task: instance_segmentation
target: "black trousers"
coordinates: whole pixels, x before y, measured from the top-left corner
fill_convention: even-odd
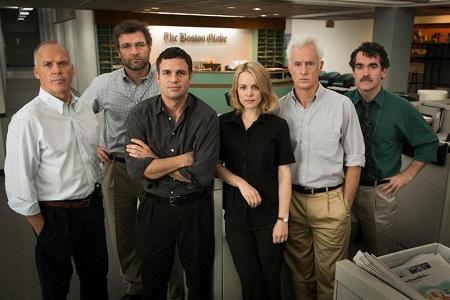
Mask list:
[[[226,237],[236,270],[239,276],[242,288],[242,295],[244,300],[277,300],[281,299],[281,285],[280,281],[282,260],[285,243],[275,244],[272,241],[272,234],[274,223],[264,225],[252,226],[233,226],[226,222]]]
[[[143,297],[148,300],[161,300],[167,298],[167,287],[174,258],[175,242],[178,246],[180,261],[185,271],[188,294],[188,299],[197,300],[212,299],[212,268],[214,256],[214,245],[213,200],[211,191],[206,191],[201,194],[191,203],[172,207],[167,200],[147,194],[139,206],[137,214],[136,227],[138,255],[142,260]]]
[[[100,189],[96,188],[88,208],[52,208],[41,206],[41,212],[45,219],[45,224],[37,240],[35,252],[36,263],[42,291],[42,299],[47,300],[65,300],[69,290],[71,277],[73,272],[72,257],[74,261],[80,284],[80,294],[82,300],[99,300],[108,299],[107,288],[107,277],[108,261],[103,208]]]

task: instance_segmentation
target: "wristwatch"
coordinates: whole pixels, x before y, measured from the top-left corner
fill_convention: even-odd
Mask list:
[[[288,223],[289,218],[287,217],[278,217],[277,219],[283,222],[284,223]]]

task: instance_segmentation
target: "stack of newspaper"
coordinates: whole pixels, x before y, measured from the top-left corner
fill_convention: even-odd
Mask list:
[[[374,256],[369,254],[359,251],[352,260],[359,266],[411,299],[417,300],[428,299],[450,299],[450,264],[439,254],[421,254],[414,257],[402,265],[395,267],[391,269]]]

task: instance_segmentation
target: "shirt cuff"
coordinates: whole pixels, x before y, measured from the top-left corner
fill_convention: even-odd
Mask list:
[[[144,158],[140,159],[132,158],[128,156],[126,156],[126,163],[127,171],[131,178],[141,179],[145,178],[145,171],[148,166],[152,160],[152,158]]]
[[[345,166],[350,167],[357,166],[364,167],[365,165],[365,156],[361,154],[353,154],[351,155],[345,155],[344,158],[344,162]]]
[[[420,147],[416,147],[414,151],[414,159],[420,161],[428,163],[436,162],[437,158],[438,143],[435,144],[423,145]]]
[[[33,202],[24,201],[16,198],[8,197],[8,204],[12,210],[19,214],[26,216],[30,216],[38,214],[41,212],[39,204],[37,201]]]
[[[188,167],[183,167],[178,170],[181,175],[192,182],[192,178],[191,174],[188,169]]]

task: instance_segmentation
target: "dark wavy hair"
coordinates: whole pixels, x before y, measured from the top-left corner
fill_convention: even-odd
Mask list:
[[[156,61],[156,66],[158,74],[159,74],[160,70],[160,65],[163,59],[172,59],[177,58],[184,59],[188,66],[189,72],[190,73],[192,73],[192,60],[190,55],[182,49],[178,47],[168,47],[170,48],[166,48],[163,52],[161,52]]]
[[[381,69],[385,69],[389,68],[390,64],[390,63],[387,52],[383,46],[377,43],[373,42],[364,42],[357,48],[351,53],[349,64],[353,71],[355,69],[356,59],[357,54],[361,51],[362,51],[364,55],[368,57],[372,57],[379,58]]]
[[[152,38],[150,33],[147,28],[147,26],[145,23],[135,20],[125,20],[119,24],[114,27],[113,32],[113,36],[112,36],[114,43],[115,48],[118,50],[120,45],[119,44],[119,36],[122,34],[131,34],[137,32],[142,32],[145,38],[147,44],[150,46],[152,45]]]

